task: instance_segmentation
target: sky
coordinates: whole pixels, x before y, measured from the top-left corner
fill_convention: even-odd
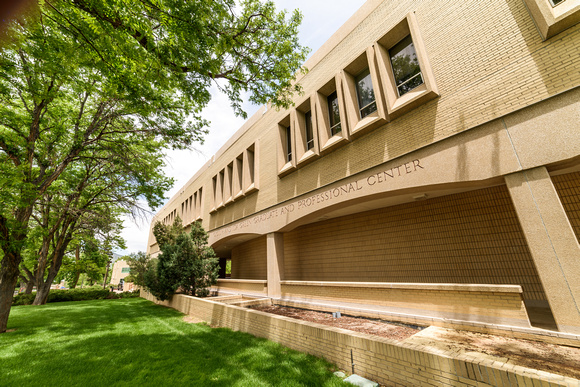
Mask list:
[[[175,151],[167,151],[165,174],[174,178],[175,182],[173,188],[165,193],[166,201],[182,188],[187,182],[225,143],[243,124],[246,120],[235,116],[227,98],[215,89],[211,90],[212,100],[203,112],[204,119],[210,120],[209,133],[205,138],[204,144],[195,144],[191,150]],[[303,19],[299,34],[301,45],[311,48],[310,55],[317,51],[322,45],[327,40],[364,4],[365,0],[273,0],[279,10],[285,9],[289,11],[298,8],[302,13]],[[150,224],[153,213],[143,218],[135,220],[130,218],[124,219],[124,229],[122,234],[127,246],[125,250],[118,250],[117,253],[123,255],[146,250]],[[249,118],[261,107],[247,103],[243,106]]]

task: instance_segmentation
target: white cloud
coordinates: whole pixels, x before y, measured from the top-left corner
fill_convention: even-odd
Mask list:
[[[175,183],[172,189],[165,194],[167,198],[173,196],[225,143],[244,123],[243,119],[235,116],[226,95],[221,94],[215,87],[211,89],[212,100],[203,112],[204,118],[211,122],[208,134],[203,145],[196,145],[193,150],[167,152],[167,165],[164,172],[175,179]],[[275,0],[278,9],[299,9],[303,15],[303,20],[300,28],[299,37],[302,45],[310,47],[310,55],[320,48],[322,44],[364,4],[365,0],[339,0],[335,1],[291,0]],[[125,218],[123,236],[127,243],[127,248],[118,254],[127,254],[139,251],[146,251],[151,215],[138,225],[131,219]],[[246,103],[244,108],[250,118],[259,107]]]

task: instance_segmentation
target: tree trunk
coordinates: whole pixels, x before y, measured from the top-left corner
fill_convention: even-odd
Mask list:
[[[69,288],[72,289],[76,288],[76,287],[78,283],[81,272],[79,268],[80,254],[80,246],[77,246],[75,252],[75,266],[76,268],[75,275],[72,282],[69,284]]]
[[[32,305],[42,305],[46,304],[50,290],[50,289],[52,282],[47,279],[43,284],[38,286],[37,289],[36,295]]]
[[[27,283],[25,291],[25,294],[31,294],[35,285],[35,282],[33,280],[29,280]]]
[[[19,264],[22,258],[16,253],[10,253],[3,256],[0,272],[0,333],[6,332],[8,319],[12,304],[15,289],[17,285],[19,276]]]
[[[107,263],[105,277],[104,275],[103,285],[103,289],[105,289],[107,284],[107,278],[109,273],[109,269],[111,261],[110,258]]]
[[[81,274],[80,270],[77,270],[75,273],[75,275],[73,281],[69,284],[69,288],[72,289],[76,288],[77,285]]]
[[[53,253],[49,268],[47,277],[45,281],[37,284],[37,293],[32,305],[46,305],[51,285],[58,274],[61,267],[64,255],[72,237],[72,231],[66,233],[66,236],[58,240],[57,244]]]

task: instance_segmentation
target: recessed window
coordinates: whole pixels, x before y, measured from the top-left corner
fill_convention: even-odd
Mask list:
[[[234,196],[237,197],[243,194],[243,188],[244,190],[243,181],[243,165],[244,167],[243,158],[243,153],[237,157],[235,161],[234,178]]]
[[[121,271],[121,273],[130,273],[130,267],[123,267]]]
[[[224,194],[223,194],[225,202],[229,202],[233,200],[233,162],[226,167],[225,173],[224,188],[223,187]]]
[[[552,6],[556,6],[561,3],[565,1],[566,0],[550,0],[550,4],[551,2]]]
[[[305,127],[306,143],[306,147],[308,151],[314,147],[314,137],[313,130],[312,115],[311,111],[309,111],[305,113]]]
[[[408,35],[389,50],[389,55],[394,75],[398,95],[401,96],[424,83],[424,82],[414,45],[411,36]]]
[[[374,91],[372,83],[371,75],[368,68],[359,73],[355,78],[357,97],[360,115],[361,119],[376,111],[377,109]]]
[[[258,162],[258,150],[259,144],[257,141],[245,150],[244,169],[244,194],[249,194],[259,189]]]
[[[291,132],[291,127],[289,126],[285,128],[286,148],[286,162],[288,162],[292,161],[292,151]]]
[[[202,218],[203,197],[203,187],[200,187],[200,188],[197,193],[195,203],[196,220],[201,220]]]
[[[330,127],[331,136],[334,136],[342,131],[340,116],[339,103],[337,93],[336,91],[331,94],[327,98]]]
[[[433,72],[431,68],[415,14],[411,12],[374,44],[378,69],[386,99],[387,113],[391,120],[396,118],[430,101],[439,95],[437,89]]]

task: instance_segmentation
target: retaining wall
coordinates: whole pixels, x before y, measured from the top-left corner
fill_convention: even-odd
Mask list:
[[[324,358],[346,370],[351,370],[350,351],[353,351],[356,374],[388,386],[408,386],[431,385],[453,386],[462,385],[485,386],[580,386],[579,380],[500,362],[483,354],[479,356],[475,353],[456,355],[451,352],[444,352],[393,341],[383,338],[270,314],[258,311],[184,295],[176,295],[169,301],[159,302],[150,294],[142,290],[141,296],[156,303],[171,307],[205,321],[214,326],[225,327],[238,331],[242,331],[277,342],[290,348]]]

